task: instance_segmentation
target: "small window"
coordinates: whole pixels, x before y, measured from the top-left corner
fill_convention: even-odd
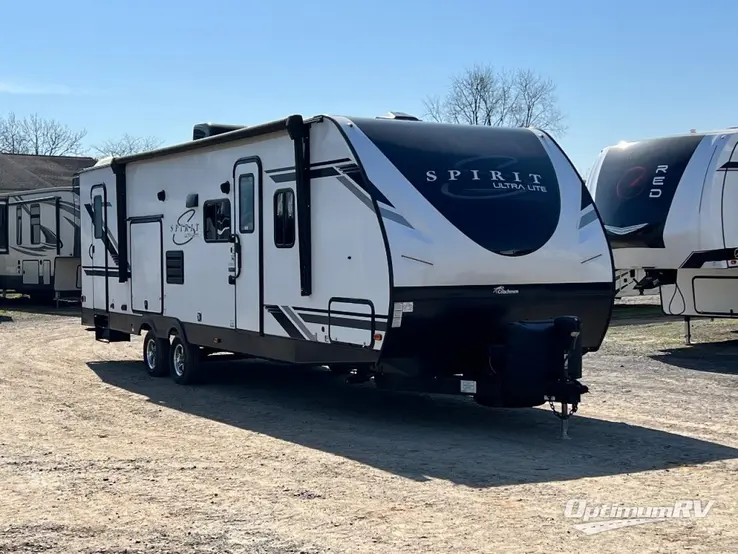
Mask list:
[[[94,197],[93,214],[94,238],[98,239],[102,239],[104,237],[103,214],[103,203],[101,194]]]
[[[9,231],[8,212],[8,208],[7,203],[3,202],[0,206],[0,253],[7,253],[9,245]]]
[[[254,230],[254,176],[253,174],[246,174],[239,177],[239,231],[242,233],[252,233]]]
[[[230,200],[226,199],[220,200],[210,200],[205,202],[203,206],[204,230],[204,238],[205,242],[228,242],[231,234],[231,209]]]
[[[16,206],[16,244],[20,245],[22,244],[22,240],[23,216],[22,218],[23,211],[21,206]]]
[[[275,192],[274,199],[274,237],[275,245],[279,248],[289,248],[294,245],[295,239],[294,193],[292,189],[281,189]]]
[[[40,204],[32,204],[30,207],[30,214],[31,236],[31,244],[40,244],[41,240],[40,208]]]

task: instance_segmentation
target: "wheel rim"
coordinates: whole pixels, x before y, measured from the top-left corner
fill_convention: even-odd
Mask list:
[[[177,376],[181,377],[184,373],[185,365],[185,359],[184,348],[181,344],[177,344],[174,350],[173,355],[173,364],[174,370]]]
[[[156,366],[156,345],[155,340],[149,340],[146,347],[146,360],[149,368],[154,369]]]

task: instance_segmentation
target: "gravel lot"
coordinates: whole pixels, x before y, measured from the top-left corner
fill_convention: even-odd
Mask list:
[[[300,370],[250,362],[216,362],[209,383],[191,388],[148,377],[140,361],[142,340],[112,345],[95,342],[73,308],[48,309],[14,299],[0,302],[0,552],[345,553],[436,553],[611,552],[615,553],[738,552],[738,321],[695,321],[693,346],[683,346],[683,323],[663,318],[640,298],[621,308],[601,351],[585,357],[585,382],[592,389],[570,424],[571,441],[560,441],[558,422],[547,407],[523,410],[490,410],[463,399],[380,392],[368,385],[352,386],[323,370]],[[585,499],[590,505],[673,506],[677,500],[715,501],[706,517],[671,519],[588,535],[573,526],[583,520],[564,517],[564,505],[571,499]]]

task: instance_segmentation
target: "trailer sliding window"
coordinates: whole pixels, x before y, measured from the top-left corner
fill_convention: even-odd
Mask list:
[[[231,205],[229,199],[220,199],[218,200],[208,200],[203,205],[204,235],[204,239],[206,243],[223,242],[229,242],[231,233]]]
[[[40,244],[41,240],[40,211],[40,205],[36,203],[37,204],[31,204],[30,209],[31,240],[31,244]]]
[[[16,244],[21,246],[22,242],[22,227],[23,219],[22,215],[23,211],[21,206],[16,206]]]
[[[294,191],[291,189],[278,189],[274,195],[274,240],[276,248],[291,248],[295,243],[295,202]]]

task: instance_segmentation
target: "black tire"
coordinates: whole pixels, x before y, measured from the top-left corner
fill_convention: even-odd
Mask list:
[[[148,331],[145,336],[143,346],[143,358],[148,374],[153,377],[163,377],[169,374],[169,341],[165,339],[158,339],[152,331]]]
[[[199,383],[201,376],[201,352],[198,346],[191,345],[184,341],[179,337],[175,337],[171,343],[169,359],[170,374],[175,383],[183,385],[189,385]]]

